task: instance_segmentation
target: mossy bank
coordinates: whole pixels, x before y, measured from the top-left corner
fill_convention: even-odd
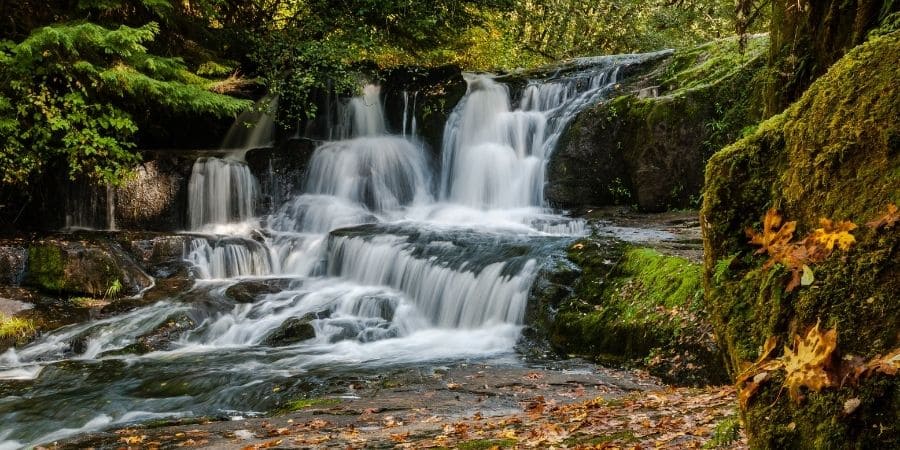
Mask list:
[[[711,326],[705,319],[702,309],[701,266],[678,256],[665,255],[654,249],[635,246],[599,238],[586,238],[578,241],[568,248],[568,257],[580,273],[569,280],[571,288],[565,296],[557,296],[551,308],[551,319],[545,323],[551,345],[565,354],[584,357],[612,365],[645,367],[653,374],[675,384],[692,385],[724,382],[726,378],[720,354],[713,338]],[[542,302],[553,301],[555,290],[538,288],[538,295]]]
[[[705,251],[704,274],[707,307],[719,338],[726,351],[732,376],[757,357],[765,340],[773,335],[784,345],[821,320],[822,328],[837,328],[837,350],[828,366],[835,367],[852,354],[868,360],[898,347],[900,336],[900,227],[873,229],[862,225],[884,214],[888,203],[900,203],[900,105],[897,81],[900,77],[900,33],[894,32],[871,39],[842,58],[785,112],[764,122],[755,133],[712,156],[707,169],[702,212]],[[797,403],[781,392],[781,374],[777,373],[741,409],[752,448],[900,448],[900,383],[897,376],[875,374],[856,385],[844,380],[819,392],[805,392],[805,399]],[[852,221],[860,226],[853,232],[856,242],[847,252],[838,251],[824,262],[813,266],[814,282],[787,293],[784,268],[763,269],[764,256],[755,256],[744,231],[748,228],[761,229],[760,219],[770,207],[779,210],[786,220],[797,222],[796,236],[803,236],[820,226],[820,218]],[[783,352],[779,344],[773,356]],[[858,408],[846,408],[859,400]]]

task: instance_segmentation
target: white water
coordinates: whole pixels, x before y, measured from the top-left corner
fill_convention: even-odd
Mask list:
[[[380,367],[510,354],[519,336],[531,285],[544,254],[563,249],[571,235],[584,233],[584,222],[559,216],[543,207],[544,165],[566,123],[577,111],[597,100],[615,79],[614,68],[581,76],[528,85],[518,106],[511,103],[508,88],[487,76],[468,76],[469,90],[447,123],[440,179],[415,136],[416,94],[406,97],[401,136],[387,134],[378,87],[367,85],[362,96],[343,104],[344,118],[331,134],[341,139],[321,144],[312,157],[304,190],[268,217],[254,218],[258,186],[242,157],[243,151],[271,138],[254,132],[226,158],[201,158],[195,163],[189,190],[190,228],[206,234],[194,238],[185,256],[198,280],[192,292],[115,317],[64,327],[25,347],[0,355],[0,378],[36,383],[37,396],[0,400],[0,420],[14,424],[12,433],[0,434],[0,447],[37,443],[145,417],[240,412],[244,417],[275,407],[273,389],[310,371],[362,371]],[[144,355],[118,353],[179,314],[189,316],[195,324],[163,348]],[[304,318],[316,335],[306,341],[277,343],[270,340],[288,321]],[[275,283],[249,303],[238,303],[225,292],[236,283]],[[67,416],[48,419],[43,406],[52,401]],[[159,392],[161,384],[180,386],[177,396]],[[71,370],[57,365],[63,360],[82,364]],[[60,386],[80,386],[78,393]]]
[[[589,73],[582,76],[541,83],[533,82],[526,87],[519,106],[514,109],[511,104],[509,88],[486,75],[467,75],[468,92],[447,122],[444,135],[441,187],[441,198],[447,201],[483,209],[513,208],[543,205],[544,174],[547,161],[565,127],[578,111],[598,101],[616,81],[618,66],[612,68]]]

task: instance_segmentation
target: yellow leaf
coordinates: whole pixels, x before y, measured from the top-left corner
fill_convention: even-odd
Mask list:
[[[143,435],[139,436],[134,435],[136,436],[125,436],[119,439],[123,442],[128,445],[134,445],[142,443],[146,437],[146,436]]]
[[[814,391],[819,391],[825,387],[834,385],[829,369],[833,352],[836,347],[836,328],[821,333],[819,321],[802,339],[799,335],[794,337],[794,349],[785,347],[783,356],[779,358],[786,373],[785,384],[792,399],[798,403],[802,398],[800,387],[806,387]]]
[[[852,221],[842,221],[834,222],[826,218],[821,218],[820,221],[821,228],[816,229],[813,234],[813,238],[818,242],[824,245],[830,252],[836,245],[843,250],[849,250],[850,246],[855,243],[855,237],[850,232],[858,227]]]

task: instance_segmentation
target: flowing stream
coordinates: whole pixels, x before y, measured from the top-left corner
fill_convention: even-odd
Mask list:
[[[226,140],[227,157],[203,157],[195,163],[189,187],[190,244],[184,256],[197,280],[191,291],[114,317],[63,327],[24,347],[0,354],[0,450],[52,441],[82,432],[156,418],[189,416],[242,417],[265,414],[285,400],[309,395],[327,379],[419,364],[438,364],[475,358],[516,358],[513,349],[519,337],[532,280],[548,254],[562,251],[573,236],[584,233],[584,222],[553,214],[543,203],[544,167],[568,121],[583,108],[600,100],[615,82],[620,65],[633,59],[605,58],[563,76],[531,82],[518,93],[488,75],[467,75],[468,91],[447,122],[441,161],[436,168],[415,136],[417,93],[404,93],[403,123],[396,135],[388,132],[378,86],[366,85],[363,95],[342,104],[342,118],[330,135],[336,139],[319,145],[311,159],[303,192],[283,204],[272,214],[256,217],[257,182],[242,158],[245,151],[271,142],[271,118],[259,114],[238,144],[232,132]],[[135,343],[172,323],[183,323],[164,345],[145,351],[136,351]],[[237,286],[258,289],[255,300],[241,302],[225,291]]]

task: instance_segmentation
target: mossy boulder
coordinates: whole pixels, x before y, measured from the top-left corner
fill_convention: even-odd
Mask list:
[[[671,382],[684,385],[718,383],[727,380],[719,350],[712,336],[712,328],[702,312],[701,266],[680,257],[664,255],[653,249],[633,246],[614,241],[589,238],[577,242],[569,248],[568,256],[581,270],[581,274],[572,284],[572,291],[560,301],[548,326],[550,343],[561,352],[619,365],[641,366]]]
[[[25,283],[51,293],[94,296],[95,297],[133,295],[152,285],[153,281],[117,244],[104,240],[80,241],[51,238],[34,241],[28,248],[28,263]]]
[[[643,211],[661,211],[673,208],[684,208],[698,205],[705,163],[716,150],[740,137],[746,127],[761,120],[762,106],[756,85],[761,82],[767,38],[759,35],[751,40],[745,52],[741,53],[736,38],[715,41],[696,48],[677,52],[652,72],[620,86],[618,95],[580,113],[565,131],[548,165],[547,199],[554,205],[566,208],[609,205],[636,205]]]
[[[756,360],[764,341],[773,335],[786,344],[821,320],[822,328],[838,328],[837,348],[831,365],[838,366],[851,354],[868,360],[900,346],[900,227],[873,230],[863,224],[884,214],[888,203],[900,203],[900,104],[897,81],[900,77],[900,32],[875,37],[849,52],[783,113],[764,122],[754,134],[716,153],[708,164],[701,216],[705,245],[704,280],[707,307],[719,339],[726,351],[730,373],[735,377],[745,363]],[[880,375],[807,394],[799,403],[782,394],[779,372],[741,409],[752,448],[900,448],[900,377]],[[856,242],[848,251],[837,251],[826,261],[812,266],[815,282],[786,293],[787,272],[778,266],[764,269],[765,256],[755,256],[744,231],[748,228],[761,229],[760,220],[769,208],[777,209],[786,220],[797,222],[795,235],[801,238],[820,226],[819,219],[850,220],[861,226],[853,232]],[[843,409],[846,401],[859,399],[859,407],[848,413]]]

